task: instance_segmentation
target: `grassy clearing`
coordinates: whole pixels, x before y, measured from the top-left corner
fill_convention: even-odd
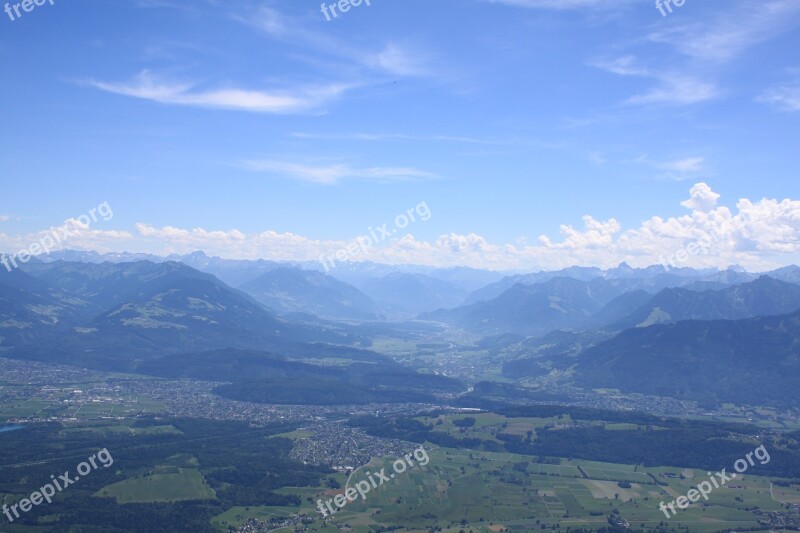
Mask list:
[[[136,476],[107,486],[98,491],[94,496],[115,498],[118,503],[142,503],[171,502],[191,500],[207,500],[216,498],[214,491],[208,486],[199,470],[192,468],[181,468],[173,466],[166,465],[158,467],[153,471],[140,476]]]

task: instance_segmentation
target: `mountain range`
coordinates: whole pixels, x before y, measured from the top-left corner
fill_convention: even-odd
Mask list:
[[[776,315],[788,313],[800,309],[800,285],[777,280],[765,275],[752,282],[739,284],[716,290],[709,289],[700,291],[681,288],[672,288],[663,290],[651,298],[634,312],[610,325],[609,329],[617,330],[687,320],[741,319],[764,315]]]
[[[358,340],[329,329],[293,324],[277,317],[249,296],[224,284],[215,277],[175,262],[157,263],[140,261],[133,263],[31,263],[22,271],[0,272],[0,350],[16,356],[118,370],[132,370],[140,361],[172,353],[227,348],[273,350],[306,356],[348,355],[373,360],[379,355],[345,346],[356,344]]]
[[[517,283],[494,298],[451,309],[442,309],[421,314],[419,319],[437,321],[487,335],[510,333],[532,336],[540,336],[556,329],[603,329],[620,330],[629,327],[687,319],[742,318],[766,314],[782,314],[800,307],[800,285],[783,281],[767,276],[741,276],[748,281],[734,286],[721,284],[722,289],[698,291],[680,287],[700,283],[720,283],[716,281],[698,281],[708,275],[698,275],[697,278],[656,272],[652,278],[638,276],[627,278],[607,276],[583,280],[567,277],[552,277],[546,281],[532,284]],[[785,279],[793,279],[793,269],[784,272]]]
[[[711,402],[778,404],[800,400],[797,378],[800,362],[800,268],[792,266],[757,275],[734,268],[723,271],[652,267],[637,270],[624,264],[609,270],[575,267],[559,271],[507,276],[470,269],[440,269],[345,263],[339,273],[324,273],[308,264],[225,260],[198,253],[180,257],[180,261],[146,259],[138,254],[105,255],[62,251],[62,259],[32,260],[15,270],[0,269],[0,356],[58,362],[93,368],[174,377],[231,381],[218,393],[247,401],[333,403],[340,401],[433,401],[437,393],[455,394],[463,386],[458,380],[414,371],[388,356],[368,349],[372,346],[416,347],[417,355],[435,356],[439,348],[454,351],[455,344],[436,341],[447,327],[475,338],[474,348],[500,359],[503,375],[513,381],[555,375],[583,388],[609,388]],[[214,271],[239,284],[235,287],[207,271]],[[314,394],[315,388],[339,392]]]

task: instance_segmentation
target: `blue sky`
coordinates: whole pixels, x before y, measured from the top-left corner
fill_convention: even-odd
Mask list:
[[[169,253],[201,249],[223,257],[305,259],[335,252],[356,237],[425,202],[433,216],[397,231],[362,259],[510,269],[548,268],[578,263],[608,266],[624,260],[643,267],[704,237],[714,238],[715,250],[687,258],[694,266],[741,264],[754,269],[796,262],[800,245],[800,151],[797,146],[800,111],[800,0],[690,0],[664,17],[650,0],[371,0],[328,22],[317,1],[54,0],[14,18],[0,12],[0,57],[4,70],[0,108],[0,250],[16,253],[48,228],[69,222],[77,231],[67,247]],[[113,207],[114,218],[83,225],[78,217],[104,201]]]

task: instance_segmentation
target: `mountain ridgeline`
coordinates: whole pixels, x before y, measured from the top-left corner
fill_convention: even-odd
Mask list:
[[[800,310],[790,314],[735,320],[688,321],[628,329],[611,339],[589,348],[580,355],[576,366],[577,384],[588,387],[613,387],[628,392],[637,392],[704,401],[710,403],[731,402],[756,405],[765,403],[783,406],[797,405],[800,400]]]
[[[696,291],[683,286],[705,283],[702,278],[697,278],[657,275],[657,279],[636,277],[628,278],[595,278],[587,281],[565,277],[554,277],[544,282],[528,285],[518,282],[495,298],[451,309],[443,309],[421,314],[420,319],[442,322],[487,335],[510,333],[533,336],[540,336],[556,329],[586,330],[599,329],[618,331],[628,328],[691,319],[747,318],[762,315],[787,313],[800,308],[800,285],[764,276],[736,285],[723,284],[723,289]]]
[[[753,281],[716,290],[693,291],[685,288],[669,288],[649,297],[639,292],[626,293],[608,304],[588,321],[577,325],[573,331],[553,331],[544,336],[525,339],[504,349],[513,358],[503,364],[503,373],[514,378],[543,376],[554,370],[572,370],[575,384],[585,388],[616,388],[626,392],[652,394],[717,404],[726,402],[788,406],[800,401],[800,286],[761,275]],[[580,329],[593,322],[598,329]],[[631,308],[644,299],[644,303],[631,312]]]
[[[294,268],[277,268],[265,273],[241,286],[242,290],[269,308],[281,314],[296,312],[307,312],[323,318],[365,320],[375,320],[380,318],[378,305],[369,297],[353,286],[319,272]]]
[[[780,281],[767,276],[763,276],[754,281],[717,290],[705,290],[699,291],[682,288],[664,289],[631,314],[610,325],[611,329],[618,330],[661,323],[670,323],[686,320],[708,320],[727,319],[734,320],[759,316],[785,314],[800,309],[800,285]]]
[[[457,393],[465,387],[456,380],[430,374],[419,374],[378,353],[357,347],[369,342],[343,327],[325,327],[324,322],[296,323],[279,317],[247,294],[230,287],[213,276],[176,262],[78,263],[56,261],[51,263],[33,262],[22,271],[0,272],[0,356],[64,363],[97,369],[141,373],[165,377],[235,382],[230,390],[222,388],[220,393],[243,399],[281,403],[359,403],[383,401],[431,402],[439,392]],[[299,295],[298,285],[304,290],[309,301],[315,301],[314,286],[320,295],[351,298],[357,290],[313,271],[285,272],[275,269],[253,286],[268,287],[290,286]],[[310,393],[316,385],[318,393]],[[306,391],[300,398],[298,390]]]

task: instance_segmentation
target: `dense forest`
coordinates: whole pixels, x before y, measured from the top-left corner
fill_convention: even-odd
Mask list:
[[[86,532],[134,532],[162,530],[167,526],[174,532],[212,532],[210,518],[234,506],[263,505],[300,505],[299,498],[275,493],[278,488],[289,486],[317,486],[330,471],[325,468],[303,465],[288,459],[291,440],[269,436],[293,429],[289,424],[252,429],[247,423],[181,419],[171,420],[144,420],[133,424],[133,429],[157,425],[171,424],[181,433],[158,435],[119,433],[97,431],[93,428],[65,431],[58,425],[31,426],[22,431],[3,433],[0,455],[0,491],[27,496],[49,481],[51,474],[74,473],[77,464],[99,450],[107,447],[114,460],[112,467],[99,468],[62,492],[46,509],[46,515],[58,517],[41,530],[54,532],[72,530]],[[113,499],[92,496],[104,486],[138,475],[145,475],[157,465],[172,465],[178,457],[191,457],[207,482],[216,494],[216,499],[173,503],[119,504]],[[15,520],[15,524],[36,525],[41,513],[30,512]],[[24,463],[25,469],[14,467]]]

